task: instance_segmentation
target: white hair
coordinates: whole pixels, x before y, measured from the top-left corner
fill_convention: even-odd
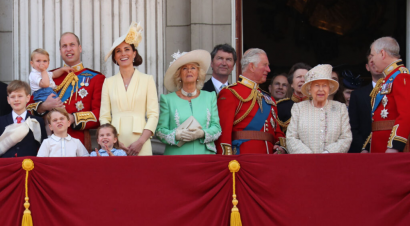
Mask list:
[[[266,52],[264,50],[257,48],[253,48],[246,51],[241,61],[242,71],[246,71],[245,70],[250,63],[252,63],[255,65],[259,64],[260,60],[261,60],[260,57],[261,54],[265,54],[266,56]]]
[[[391,37],[381,37],[373,42],[370,47],[371,48],[373,47],[376,53],[378,53],[382,50],[385,50],[387,54],[391,56],[396,58],[400,58],[400,53],[399,55],[400,49],[398,42],[393,38]]]

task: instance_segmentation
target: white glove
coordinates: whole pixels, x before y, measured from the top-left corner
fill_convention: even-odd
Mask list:
[[[203,132],[202,127],[199,126],[198,128],[189,129],[187,132],[182,134],[183,141],[187,141],[185,142],[191,141],[204,137],[205,135],[204,130]]]
[[[175,139],[179,141],[183,140],[182,137],[183,132],[184,134],[188,132],[188,130],[186,129],[180,129],[176,130],[176,132]]]

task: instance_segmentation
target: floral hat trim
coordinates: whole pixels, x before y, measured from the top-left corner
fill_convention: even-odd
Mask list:
[[[129,29],[129,31],[124,41],[129,44],[134,44],[135,48],[137,48],[137,47],[142,40],[142,32],[143,28],[141,27],[140,23],[136,24],[132,24],[132,25]]]

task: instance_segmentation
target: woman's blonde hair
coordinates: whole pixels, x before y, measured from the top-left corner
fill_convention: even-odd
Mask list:
[[[206,71],[203,71],[205,70],[201,68],[199,64],[195,62],[191,62],[181,66],[181,67],[178,68],[173,76],[174,80],[174,84],[176,85],[178,91],[179,90],[182,88],[181,72],[181,68],[182,68],[186,65],[191,64],[195,65],[198,69],[198,78],[196,82],[196,86],[199,91],[203,87],[206,76]]]

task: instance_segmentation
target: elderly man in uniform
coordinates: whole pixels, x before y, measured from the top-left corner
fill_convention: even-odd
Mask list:
[[[216,143],[217,149],[217,153],[226,155],[235,154],[262,153],[260,154],[285,153],[285,137],[277,123],[277,110],[275,102],[271,97],[269,93],[265,92],[259,88],[259,84],[264,83],[270,70],[269,67],[269,62],[266,54],[263,50],[254,48],[249,50],[245,53],[241,62],[243,74],[240,78],[238,82],[222,89],[218,96],[217,102],[221,126],[222,130],[222,134]]]
[[[381,153],[409,152],[408,141],[410,130],[410,111],[409,107],[410,99],[410,77],[408,69],[404,66],[399,54],[400,49],[396,39],[389,37],[382,37],[373,42],[371,46],[371,61],[374,65],[376,72],[380,73],[382,72],[385,77],[379,80],[370,95],[372,98],[372,132],[365,143],[362,152]]]
[[[66,32],[60,37],[60,53],[65,65],[73,68],[74,72],[67,74],[63,74],[61,77],[54,79],[57,86],[55,90],[58,95],[57,99],[53,93],[47,98],[45,102],[30,103],[27,108],[32,114],[43,115],[48,111],[56,107],[60,107],[64,106],[69,114],[72,125],[67,132],[73,137],[81,140],[81,141],[90,152],[91,148],[91,141],[88,129],[93,129],[99,126],[98,121],[100,110],[102,85],[106,77],[99,72],[84,67],[81,61],[81,56],[82,48],[79,39],[74,33]]]

